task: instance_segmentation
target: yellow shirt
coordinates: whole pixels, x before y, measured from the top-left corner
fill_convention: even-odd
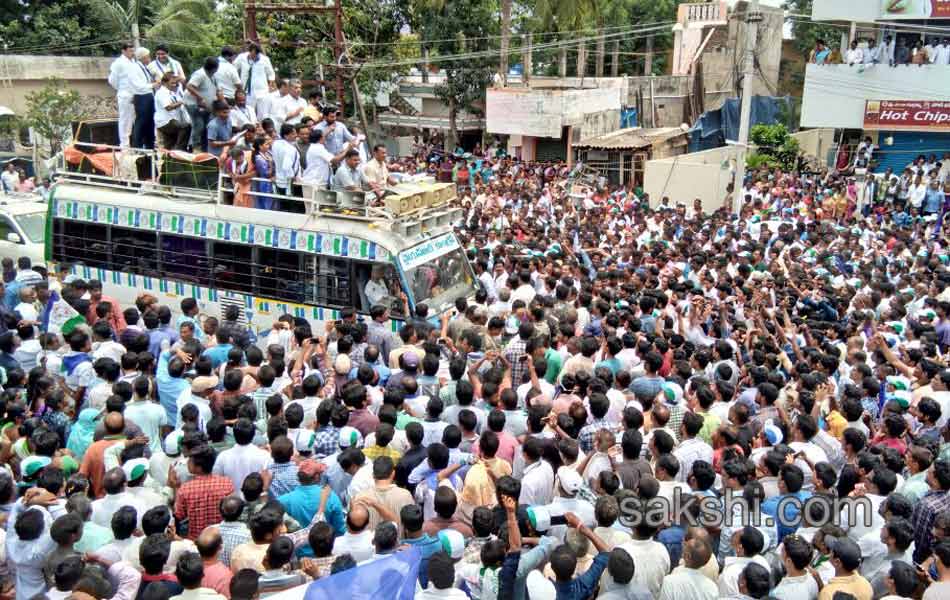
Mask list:
[[[827,585],[822,588],[819,594],[818,600],[832,600],[834,596],[835,592],[841,591],[852,595],[858,600],[872,600],[873,592],[871,585],[866,579],[857,573],[851,575],[832,578]]]
[[[848,421],[837,411],[832,411],[827,415],[826,420],[829,432],[832,436],[839,440],[842,438],[844,430],[848,427]]]

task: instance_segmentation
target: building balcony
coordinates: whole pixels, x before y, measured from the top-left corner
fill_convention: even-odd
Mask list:
[[[880,64],[872,65],[822,65],[808,64],[806,70],[801,113],[801,127],[829,127],[841,129],[863,129],[866,102],[875,100],[944,101],[950,97],[950,65],[903,65],[892,67]]]
[[[723,25],[727,24],[728,18],[728,12],[726,0],[715,0],[710,2],[685,3],[678,6],[677,21],[687,27],[704,26]]]

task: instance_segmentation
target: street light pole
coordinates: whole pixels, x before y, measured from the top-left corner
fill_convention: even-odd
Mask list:
[[[751,115],[752,84],[755,71],[755,51],[757,43],[758,24],[762,18],[759,8],[759,0],[751,0],[747,8],[746,21],[746,43],[745,47],[739,137],[737,147],[737,165],[733,193],[733,210],[736,214],[740,213],[744,199],[742,193],[746,168],[746,163]]]

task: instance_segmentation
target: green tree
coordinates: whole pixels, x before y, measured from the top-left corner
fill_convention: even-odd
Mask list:
[[[82,106],[79,91],[66,88],[64,80],[52,78],[47,80],[43,88],[26,96],[27,109],[21,123],[31,128],[36,136],[46,141],[51,156],[57,153],[71,136],[73,122],[81,121],[87,116]]]
[[[793,15],[809,15],[807,19],[789,17],[788,19],[794,39],[794,47],[807,59],[817,40],[821,39],[830,44],[840,38],[840,30],[830,24],[812,21],[811,19],[813,0],[787,0],[782,7]]]
[[[88,55],[100,55],[113,52],[114,46],[106,41],[96,27],[96,21],[89,13],[86,0],[0,0],[0,48],[11,53],[30,53]]]
[[[778,166],[786,170],[791,170],[795,168],[799,153],[799,144],[797,139],[791,137],[785,125],[780,123],[771,125],[757,124],[750,129],[750,139],[756,150],[747,156],[747,168],[757,168],[764,165],[772,167]]]
[[[169,0],[165,2],[158,0],[89,0],[88,4],[93,13],[100,19],[104,28],[111,33],[121,37],[128,36],[136,46],[141,45],[143,25],[148,38],[160,38],[165,37],[192,42],[197,42],[203,38],[214,8],[214,0]]]

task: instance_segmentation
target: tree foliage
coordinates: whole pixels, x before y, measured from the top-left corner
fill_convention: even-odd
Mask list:
[[[72,42],[102,39],[95,18],[90,14],[85,0],[0,0],[0,47],[11,53],[78,54],[96,56],[111,52],[113,48],[109,45],[89,45],[79,48],[64,46]]]
[[[807,58],[809,54],[814,47],[817,40],[821,39],[833,46],[835,40],[840,38],[840,30],[830,24],[813,21],[809,19],[790,19],[791,30],[794,37],[794,44],[797,50]],[[787,0],[782,7],[792,14],[798,14],[811,15],[812,11],[813,0]]]
[[[795,169],[799,152],[799,143],[797,139],[791,137],[785,125],[780,123],[771,125],[757,124],[750,129],[750,140],[756,148],[755,152],[749,154],[747,158],[747,168],[757,168],[764,165],[771,167],[780,167],[787,170]]]
[[[42,89],[26,95],[27,109],[22,120],[23,124],[30,127],[36,135],[46,141],[51,155],[58,152],[71,135],[72,122],[83,120],[86,116],[82,106],[79,92],[67,88],[62,79],[49,79]]]

